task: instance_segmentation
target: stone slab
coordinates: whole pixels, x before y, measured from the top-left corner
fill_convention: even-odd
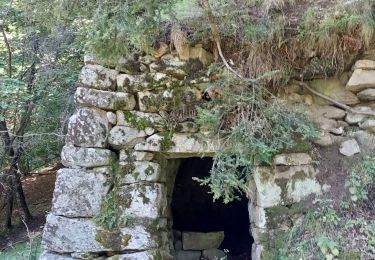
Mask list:
[[[156,183],[137,183],[123,186],[121,194],[122,199],[121,200],[125,211],[132,216],[138,218],[146,218],[155,219],[160,218],[167,217],[166,213],[167,205],[166,187],[164,184]]]
[[[183,249],[186,250],[203,250],[207,249],[218,248],[224,239],[224,231],[219,231],[221,232],[210,232],[206,233],[198,232],[184,232],[182,233],[182,237]]]
[[[106,183],[107,182],[106,173],[106,168],[103,168],[102,172],[98,170],[68,169],[61,169],[57,172],[57,176],[54,190],[53,199],[52,213],[56,215],[71,217],[92,217],[97,215],[100,211],[101,203],[110,188]]]
[[[375,88],[375,70],[370,70],[356,69],[353,73],[349,81],[346,86],[346,89],[353,92],[358,92],[368,88]]]
[[[78,87],[76,91],[74,96],[76,103],[83,106],[87,106],[96,107],[106,110],[131,110],[135,107],[136,103],[134,96],[130,94],[122,92],[114,92],[92,89],[88,88]]]
[[[167,237],[162,231],[155,231],[151,232],[148,228],[142,225],[138,225],[122,228],[116,231],[107,231],[97,227],[95,223],[92,219],[84,218],[69,218],[48,214],[46,223],[43,234],[42,243],[43,247],[47,250],[60,253],[79,252],[93,252],[135,250],[137,251],[154,249],[159,248],[160,245],[159,236]]]
[[[131,161],[150,161],[154,158],[154,154],[149,152],[142,152],[130,150],[120,150],[119,159],[120,162],[124,162],[125,163]]]
[[[107,148],[107,137],[109,130],[109,124],[106,113],[105,111],[95,108],[79,108],[75,113],[69,120],[67,133],[66,140],[66,144],[74,145],[78,147],[97,148]]]
[[[303,153],[290,153],[288,154],[280,154],[275,156],[274,160],[274,164],[277,165],[287,165],[291,166],[296,165],[302,165],[311,164],[312,160],[311,156],[309,154]]]
[[[174,134],[171,139],[172,145],[167,150],[163,151],[166,155],[175,158],[179,158],[190,157],[193,155],[197,155],[211,156],[215,154],[219,147],[219,143],[217,140],[213,140],[207,139],[204,141],[194,137],[188,134]],[[135,150],[140,151],[160,152],[162,149],[161,143],[165,137],[159,134],[155,134],[146,139],[146,141],[135,146]]]
[[[116,88],[116,79],[119,72],[115,70],[108,69],[102,66],[98,65],[96,65],[88,64],[82,68],[80,75],[80,81],[83,85],[94,88],[104,90],[115,90]]]
[[[135,145],[144,141],[147,134],[145,131],[136,129],[131,127],[123,126],[114,126],[110,131],[108,139],[109,144],[114,148],[119,149],[133,148]]]
[[[358,69],[369,70],[375,70],[375,61],[371,60],[357,60],[352,69],[354,70]]]
[[[159,164],[153,162],[141,161],[137,161],[135,162],[134,163],[134,169],[130,173],[126,174],[123,180],[124,185],[125,184],[130,184],[140,182],[151,182],[164,183],[166,180],[165,172],[162,172]],[[120,161],[120,166],[123,167],[127,168],[128,164],[129,163],[121,163]]]
[[[54,252],[47,251],[43,251],[41,255],[39,256],[39,260],[73,260],[75,259],[68,254],[58,254]]]
[[[317,181],[316,177],[319,172],[319,170],[311,165],[301,165],[299,166],[290,166],[286,169],[283,167],[276,167],[273,169],[269,167],[257,167],[254,172],[253,179],[255,181],[257,190],[255,195],[256,199],[256,205],[260,207],[267,208],[279,205],[285,205],[300,201],[304,199],[308,196],[314,194],[318,195],[321,194],[321,186]]]
[[[107,166],[113,163],[115,158],[115,154],[111,151],[107,149],[95,148],[83,148],[66,145],[62,148],[61,157],[61,162],[64,166],[69,167],[94,167]]]

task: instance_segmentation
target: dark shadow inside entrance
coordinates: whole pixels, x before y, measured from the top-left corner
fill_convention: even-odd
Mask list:
[[[202,186],[196,181],[192,179],[193,177],[204,178],[209,176],[213,162],[212,158],[198,158],[194,157],[183,160],[177,174],[172,198],[171,207],[173,218],[173,230],[196,232],[209,232],[224,231],[225,238],[219,248],[229,250],[230,259],[251,259],[251,247],[253,240],[250,234],[250,228],[248,208],[248,199],[244,196],[240,196],[240,200],[225,204],[221,201],[214,202],[207,186]]]

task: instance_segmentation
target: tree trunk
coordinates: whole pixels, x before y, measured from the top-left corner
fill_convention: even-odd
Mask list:
[[[8,58],[7,62],[8,68],[8,77],[11,78],[12,78],[12,53],[11,49],[7,36],[5,32],[4,26],[0,25],[0,27],[4,40],[7,50],[8,54]]]
[[[12,176],[7,175],[9,176],[5,176],[3,184],[4,188],[5,208],[5,227],[7,228],[11,228],[12,224],[12,216],[14,200],[14,193],[12,177]]]
[[[24,219],[26,222],[33,218],[29,210],[24,193],[20,176],[17,172],[14,185],[17,196],[19,203],[21,211],[22,209]]]

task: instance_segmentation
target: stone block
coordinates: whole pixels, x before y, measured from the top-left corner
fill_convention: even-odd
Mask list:
[[[263,246],[261,244],[257,244],[253,243],[252,248],[251,259],[254,260],[260,260],[264,258],[262,258]]]
[[[80,147],[107,148],[107,138],[109,130],[109,123],[105,111],[99,109],[93,108],[79,108],[76,112],[69,120],[67,134],[66,139],[66,143],[72,145]]]
[[[115,157],[114,153],[107,149],[95,148],[84,148],[76,147],[69,145],[65,145],[62,150],[61,155],[61,162],[64,166],[69,167],[95,167],[106,166],[111,165],[114,161]]]
[[[252,203],[249,203],[248,207],[249,213],[249,218],[251,222],[252,223],[258,228],[266,228],[267,221],[266,214],[264,208],[257,206]]]
[[[201,251],[191,251],[193,250],[186,251],[182,250],[184,251],[177,251],[174,259],[177,260],[199,260],[201,256]]]
[[[359,124],[360,128],[366,130],[370,132],[375,133],[375,119],[369,119]]]
[[[275,176],[272,172],[270,168],[266,167],[257,167],[254,172],[253,176],[256,186],[257,191],[256,194],[256,204],[261,207],[271,207],[280,204],[282,200],[281,196],[282,192],[281,188],[275,181]]]
[[[166,111],[170,110],[169,103],[172,101],[173,95],[172,91],[168,90],[164,90],[164,91],[158,93],[154,93],[149,91],[146,91],[138,92],[138,98],[139,110],[143,112],[149,112],[153,113],[161,111]]]
[[[182,233],[182,237],[183,249],[186,250],[203,250],[208,249],[217,248],[220,246],[224,239],[224,231],[219,231],[221,232],[210,232],[206,233],[198,232],[184,232]]]
[[[111,146],[116,149],[122,149],[133,148],[136,144],[140,143],[145,140],[145,138],[147,135],[145,131],[136,129],[131,127],[121,126],[114,126],[111,130],[109,134],[108,141]]]
[[[223,251],[215,248],[211,249],[207,249],[202,251],[202,255],[205,259],[210,260],[216,260],[225,259],[226,255]]]
[[[193,137],[188,134],[174,134],[171,139],[171,146],[162,151],[168,156],[177,158],[190,157],[193,155],[197,156],[199,155],[210,156],[214,155],[219,147],[219,143],[217,141],[210,139],[203,140]],[[161,142],[166,138],[159,134],[155,134],[146,139],[146,141],[135,146],[135,150],[140,151],[144,151],[157,152],[162,150]]]
[[[84,106],[88,106],[97,107],[106,110],[131,110],[135,107],[136,103],[134,96],[132,94],[121,92],[114,92],[92,89],[88,88],[78,87],[74,97],[77,104]]]
[[[340,153],[344,155],[350,157],[348,156],[352,156],[355,154],[360,153],[360,148],[356,140],[354,139],[349,139],[351,140],[347,140],[342,143],[341,144],[339,149]]]
[[[309,84],[312,88],[320,93],[333,99],[344,104],[351,105],[357,104],[360,102],[357,96],[346,89],[344,85],[339,81],[341,80],[333,78],[331,79],[318,79],[310,81]],[[328,105],[331,103],[317,96],[314,96],[313,99],[316,104],[321,105]]]
[[[363,90],[358,93],[357,94],[358,98],[362,101],[375,101],[375,89],[367,89]]]
[[[122,150],[120,151],[119,160],[121,162],[126,162],[124,163],[131,161],[150,161],[154,158],[154,154],[153,153],[145,152]]]
[[[41,255],[39,256],[39,260],[73,260],[75,259],[68,254],[58,254],[54,252],[47,251],[43,251]]]
[[[99,214],[102,200],[108,192],[109,188],[107,184],[106,185],[107,180],[105,173],[93,170],[71,169],[60,169],[57,174],[53,198],[52,214],[69,217],[91,217]],[[107,173],[109,173],[109,168],[107,168]]]
[[[166,237],[166,233],[159,230],[151,231],[151,229],[143,225],[134,225],[113,231],[104,230],[97,226],[92,219],[84,218],[69,218],[48,214],[47,219],[43,234],[42,245],[47,250],[60,253],[79,252],[93,252],[134,250],[137,251],[155,249],[160,247],[160,237]]]
[[[371,151],[375,149],[375,134],[362,130],[354,132],[351,135],[351,137],[355,137],[361,146],[361,148],[364,148],[368,150],[369,151]]]
[[[108,122],[112,125],[116,125],[117,123],[117,117],[115,113],[110,111],[108,113],[107,111],[107,116]]]
[[[166,181],[166,178],[165,173],[160,170],[160,165],[156,163],[143,161],[136,161],[138,162],[134,162],[134,170],[130,173],[126,174],[123,181],[124,184],[128,184],[147,181],[148,182],[157,182],[162,183]],[[123,167],[127,167],[128,165],[127,163],[123,164],[121,163],[119,164]]]
[[[356,69],[353,73],[349,81],[346,86],[346,89],[353,92],[358,92],[368,88],[375,88],[375,70],[370,70]]]
[[[85,54],[84,57],[84,64],[86,65],[91,64],[93,65],[98,63],[97,60],[96,56],[92,54]]]
[[[313,140],[313,143],[323,147],[325,147],[333,145],[335,141],[334,140],[333,136],[329,133],[325,131],[321,131],[319,138],[315,140]]]
[[[126,254],[118,255],[106,258],[108,260],[172,260],[173,258],[166,252],[160,249],[158,250],[152,250],[140,252],[135,252]]]
[[[115,70],[108,69],[102,66],[98,65],[94,65],[88,64],[82,68],[80,76],[80,80],[83,85],[94,88],[104,90],[116,90],[116,79],[119,72]]]
[[[290,153],[288,154],[280,154],[275,156],[274,160],[274,164],[277,165],[286,165],[290,166],[297,165],[303,165],[310,164],[312,163],[312,159],[310,155],[305,153]]]
[[[375,61],[371,60],[357,60],[352,69],[354,70],[358,69],[367,70],[375,70]]]
[[[327,105],[328,106],[320,106],[313,108],[313,106],[310,110],[314,113],[321,115],[326,118],[331,119],[339,120],[344,118],[346,114],[347,113],[343,110],[342,109]]]
[[[122,203],[124,206],[124,211],[129,214],[133,217],[140,218],[146,218],[155,219],[164,217],[168,217],[166,215],[167,202],[166,189],[165,185],[158,183],[137,183],[135,184],[126,185],[122,187],[121,198]]]
[[[273,169],[269,167],[257,167],[254,172],[253,177],[256,184],[256,205],[262,207],[267,208],[279,205],[285,205],[300,201],[312,194],[321,194],[321,186],[316,179],[319,170],[310,165],[301,165],[299,166],[290,166],[286,170],[281,167],[277,167]]]
[[[160,131],[164,130],[164,123],[162,118],[159,114],[155,113],[147,113],[136,111],[128,111],[124,113],[123,111],[116,111],[117,119],[117,125],[124,126],[146,129],[148,128],[152,128],[156,129]]]
[[[152,82],[152,78],[145,74],[138,75],[120,74],[117,77],[117,84],[118,90],[131,93],[152,89],[153,87],[151,83]]]

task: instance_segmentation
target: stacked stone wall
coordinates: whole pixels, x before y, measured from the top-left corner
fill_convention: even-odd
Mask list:
[[[169,207],[176,165],[168,169],[166,158],[184,158],[198,156],[213,156],[218,148],[218,140],[210,140],[193,121],[196,114],[195,106],[203,102],[200,93],[209,80],[195,70],[196,64],[181,60],[169,54],[157,60],[149,56],[138,57],[136,69],[123,60],[114,69],[101,66],[90,56],[86,56],[75,98],[77,109],[69,122],[66,140],[61,156],[65,168],[58,171],[52,209],[48,215],[43,237],[44,252],[40,259],[173,259],[174,249],[171,245],[171,215]],[[267,238],[269,240],[298,222],[304,213],[303,201],[330,188],[318,182],[319,171],[311,157],[311,149],[303,152],[291,152],[276,156],[273,167],[258,166],[249,183],[249,211],[251,223],[250,231],[254,239],[252,259],[266,259]],[[291,104],[304,103],[309,107],[310,118],[316,122],[322,133],[321,137],[316,143],[322,147],[340,143],[340,152],[348,157],[361,151],[359,146],[373,149],[375,122],[370,115],[348,113],[342,109],[325,104],[295,86],[289,86],[285,100]],[[354,72],[345,88],[340,88],[334,84],[332,96],[360,111],[374,111],[371,104],[375,99],[375,63],[368,61],[358,61],[354,67]],[[118,224],[113,228],[104,227],[98,219],[107,204],[108,195],[115,193],[117,197],[117,208],[129,220]],[[358,132],[346,132],[347,127],[358,126]]]

